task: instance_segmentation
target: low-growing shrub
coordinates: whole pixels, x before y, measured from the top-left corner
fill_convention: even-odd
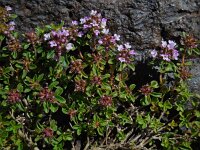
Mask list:
[[[135,59],[139,54],[132,47],[129,43],[122,43],[118,34],[111,35],[107,26],[107,19],[102,17],[97,11],[91,11],[90,16],[82,18],[78,21],[72,21],[71,25],[66,26],[63,22],[58,25],[52,24],[24,34],[20,34],[14,30],[15,24],[12,20],[15,16],[10,14],[11,7],[0,8],[0,13],[0,99],[0,146],[4,149],[53,149],[57,150],[62,149],[127,149],[191,149],[191,143],[199,138],[200,134],[200,124],[199,97],[190,91],[187,85],[187,80],[191,75],[187,67],[192,64],[188,61],[191,56],[198,54],[197,41],[191,36],[184,34],[181,38],[181,42],[178,46],[173,40],[164,41],[163,39],[161,46],[149,52],[149,57],[146,61],[145,68],[140,68],[140,63]]]

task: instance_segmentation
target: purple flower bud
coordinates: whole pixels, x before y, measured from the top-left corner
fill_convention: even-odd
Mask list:
[[[158,54],[158,53],[155,49],[150,52],[150,53],[153,58],[155,58]]]
[[[83,28],[86,29],[92,27],[89,25],[84,24]]]
[[[16,25],[14,21],[12,21],[8,24],[14,26]]]
[[[100,31],[99,30],[95,30],[94,32],[97,37],[100,33]]]
[[[55,36],[57,35],[56,31],[51,31],[51,33],[54,37]]]
[[[14,21],[11,21],[9,24],[10,28],[9,26],[9,31],[13,31],[15,29],[15,25],[16,25]]]
[[[133,50],[130,50],[129,53],[131,55],[135,55],[137,53]]]
[[[94,19],[92,23],[89,23],[94,27],[98,27],[100,25],[98,24],[97,23]]]
[[[179,52],[176,50],[174,48],[172,52],[173,52],[172,56],[173,54],[172,58],[173,57],[174,60],[178,60]]]
[[[101,39],[99,40],[98,41],[99,44],[103,44],[103,42]]]
[[[10,26],[9,29],[9,31],[11,31],[15,30],[15,27],[14,26]]]

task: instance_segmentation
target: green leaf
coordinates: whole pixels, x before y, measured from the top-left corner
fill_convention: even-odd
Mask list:
[[[146,95],[145,95],[141,100],[142,105],[146,106],[150,104],[150,99],[151,101],[150,96]]]
[[[48,102],[43,102],[43,106],[45,113],[49,113],[49,106]]]
[[[62,112],[65,114],[68,114],[68,110],[66,108],[62,108]]]
[[[18,58],[17,57],[17,52],[15,51],[11,53],[14,59]]]
[[[102,84],[102,89],[104,89],[108,91],[111,91],[111,86],[109,84],[105,83]]]
[[[114,64],[114,60],[113,59],[109,59],[108,62],[108,64]]]
[[[102,80],[109,78],[110,78],[110,74],[106,74],[102,76]]]
[[[131,90],[135,89],[136,85],[134,84],[132,84],[129,86],[130,90]]]
[[[133,71],[135,71],[135,65],[133,64],[128,64],[128,67]]]
[[[63,97],[59,95],[55,95],[55,98],[61,103],[66,103],[65,97],[64,99]]]
[[[17,90],[20,92],[23,92],[23,86],[20,82],[17,86]]]
[[[124,70],[125,67],[126,69],[127,64],[125,63],[120,63],[120,67],[119,67],[118,71],[120,71],[120,72]],[[132,69],[132,68],[131,67],[131,69]]]
[[[159,86],[157,81],[153,80],[153,82],[152,80],[150,86],[153,88],[158,88]]]
[[[58,110],[58,106],[54,104],[51,104],[50,106],[50,110],[54,113]]]
[[[49,59],[54,58],[55,54],[53,50],[51,52],[50,50],[47,54],[47,59]]]
[[[32,70],[36,69],[38,67],[34,64],[30,64],[30,67],[28,67]]]
[[[74,140],[73,139],[73,137],[71,133],[69,132],[65,133],[63,135],[63,140],[68,141]]]
[[[37,79],[38,83],[39,82],[43,79],[44,75],[44,73],[43,73],[39,75]]]
[[[52,89],[58,85],[60,83],[57,81],[52,82],[49,86],[48,85],[49,89]]]
[[[23,47],[25,50],[29,48],[30,44],[29,42],[29,44],[25,44]]]
[[[166,102],[165,100],[163,107],[164,105],[164,111],[168,110],[166,109],[171,109],[172,107],[172,105],[169,101],[168,99]]]
[[[55,92],[56,95],[61,95],[63,93],[63,89],[61,87],[57,87],[56,91]]]
[[[27,71],[25,70],[23,70],[22,75],[22,79],[24,79],[26,77],[27,73]]]
[[[153,92],[152,91],[151,96],[155,97],[160,98],[162,97],[162,93]]]

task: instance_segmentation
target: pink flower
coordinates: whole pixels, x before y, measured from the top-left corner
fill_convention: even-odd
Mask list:
[[[86,22],[86,18],[81,18],[80,20],[81,24],[84,24]]]
[[[78,21],[72,21],[72,25],[78,25]]]
[[[126,49],[130,49],[131,47],[131,45],[129,43],[125,43],[124,45]]]
[[[92,23],[89,23],[94,27],[98,27],[100,25],[98,24],[97,23],[94,19]]]
[[[121,62],[126,62],[126,59],[122,57],[120,57],[117,59]]]
[[[135,55],[136,54],[134,50],[130,50],[129,53],[131,55]]]
[[[64,29],[62,31],[62,35],[67,36],[69,36],[69,31]]]
[[[166,41],[162,41],[162,47],[167,47],[167,42]]]
[[[48,34],[44,34],[44,39],[45,41],[50,39],[50,33],[46,33]]]
[[[57,44],[55,41],[51,41],[50,42],[49,41],[50,47],[54,47],[58,45]]]
[[[74,45],[72,43],[68,43],[66,46],[66,49],[69,50],[73,49]]]
[[[169,62],[170,60],[168,55],[166,54],[162,54],[160,55],[163,59],[164,60],[165,60]]]
[[[120,39],[120,35],[114,34],[114,37],[116,41],[119,41]]]
[[[103,29],[102,32],[104,34],[108,34],[109,33],[109,29]]]
[[[173,41],[169,40],[168,43],[170,44],[167,45],[168,49],[174,49],[176,45],[177,44]]]
[[[97,11],[93,10],[92,9],[90,14],[91,16],[95,16],[97,13]]]
[[[83,35],[83,32],[79,32],[77,36],[80,37],[84,36]]]
[[[123,45],[117,45],[117,47],[118,51],[122,51],[124,49]]]
[[[174,53],[172,55],[174,56],[172,56],[174,60],[178,60],[179,52],[178,51],[174,49],[172,52]]]
[[[7,11],[11,11],[13,9],[9,6],[5,6],[5,8]]]
[[[99,40],[98,41],[99,44],[103,44],[103,42],[101,39]]]
[[[155,49],[150,52],[152,57],[155,58],[158,54],[158,53]]]
[[[106,18],[102,18],[101,23],[101,27],[104,28],[106,27],[107,19]]]

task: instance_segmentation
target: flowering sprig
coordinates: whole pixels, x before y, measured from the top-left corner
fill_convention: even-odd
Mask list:
[[[168,61],[174,60],[178,60],[179,53],[177,49],[174,47],[176,47],[176,43],[173,41],[169,40],[168,42],[166,41],[162,41],[161,48],[161,50],[159,51],[155,50],[155,49],[150,52],[151,56],[154,58],[160,58],[164,60],[170,62]]]
[[[131,57],[135,55],[136,54],[134,50],[130,50],[131,46],[129,43],[125,43],[124,45],[117,45],[118,55],[117,57],[120,62],[124,62],[129,63],[131,62]]]
[[[54,30],[48,33],[44,34],[44,39],[46,42],[47,40],[50,47],[55,49],[56,51],[57,56],[60,57],[64,52],[68,52],[71,50],[76,49],[77,42],[76,42],[78,38],[91,37],[94,39],[95,43],[91,43],[90,45],[102,46],[107,50],[117,50],[117,59],[121,62],[123,62],[130,63],[131,59],[130,59],[134,54],[135,56],[135,52],[134,50],[130,50],[131,46],[128,42],[123,45],[119,45],[118,42],[120,42],[120,35],[117,34],[111,35],[107,26],[107,19],[102,17],[101,14],[96,11],[92,10],[89,16],[84,17],[79,20],[80,21],[73,20],[70,27],[62,27],[62,28],[58,30]]]

